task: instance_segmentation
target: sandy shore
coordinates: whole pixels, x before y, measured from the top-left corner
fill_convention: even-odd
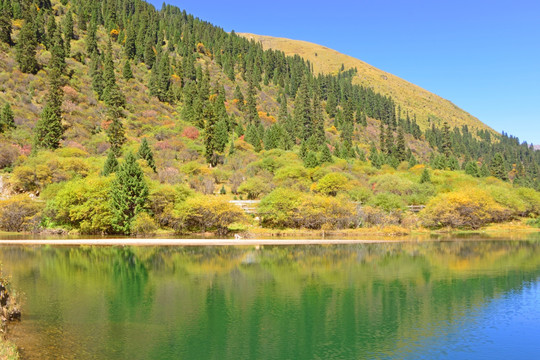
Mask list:
[[[27,245],[31,246],[40,245],[81,246],[246,246],[269,245],[324,245],[347,244],[374,243],[409,241],[416,241],[414,240],[363,240],[315,239],[311,240],[295,239],[215,239],[139,239],[135,238],[131,239],[123,239],[66,239],[44,240],[0,240],[0,246],[15,245]]]

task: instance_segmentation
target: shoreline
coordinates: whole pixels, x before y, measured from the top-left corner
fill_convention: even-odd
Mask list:
[[[415,238],[407,237],[403,238],[367,239],[268,239],[165,239],[139,238],[93,239],[42,239],[0,240],[0,247],[5,246],[117,246],[226,246],[283,246],[306,245],[340,245],[363,244],[394,243],[411,243],[455,241],[459,240],[472,241],[504,240],[500,238],[487,236],[484,238],[461,239],[431,238],[421,237]],[[507,240],[517,240],[509,238]]]

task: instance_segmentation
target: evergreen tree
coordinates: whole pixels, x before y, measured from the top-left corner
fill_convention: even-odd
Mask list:
[[[40,148],[49,149],[55,149],[59,147],[61,138],[63,134],[63,128],[61,122],[61,117],[51,103],[47,103],[44,108],[34,129],[34,151]]]
[[[36,34],[33,23],[28,19],[26,19],[19,34],[18,41],[16,45],[16,59],[22,72],[27,73],[36,74],[39,69],[39,65],[36,59],[36,50],[37,44]]]
[[[1,133],[15,127],[14,119],[14,115],[10,105],[9,103],[6,103],[2,110],[0,114],[0,133]]]
[[[255,98],[256,94],[255,85],[253,79],[250,78],[248,84],[247,98],[246,103],[245,110],[246,112],[245,117],[248,124],[257,124],[261,121],[259,117]]]
[[[0,7],[0,42],[4,42],[10,46],[14,45],[11,37],[12,31],[12,27],[11,20],[6,10],[2,10]]]
[[[333,160],[332,155],[329,148],[327,144],[323,144],[322,147],[320,162],[321,163],[333,163]]]
[[[94,52],[98,52],[97,41],[97,24],[96,24],[94,19],[93,18],[88,29],[88,30],[86,38],[86,45],[87,53],[90,57]]]
[[[318,166],[319,166],[319,162],[315,153],[311,151],[310,150],[304,158],[304,166],[307,168],[314,168]]]
[[[90,74],[92,78],[92,88],[96,93],[99,100],[103,100],[103,93],[105,86],[102,67],[101,56],[95,51],[92,55],[91,59],[90,68]]]
[[[51,36],[50,43],[51,59],[48,66],[50,70],[56,71],[56,74],[53,76],[59,76],[64,73],[66,67],[65,54],[65,49],[63,40],[59,29],[55,28],[54,32]]]
[[[155,162],[153,157],[153,153],[145,137],[142,141],[137,154],[137,157],[146,161],[149,167],[155,172],[157,172]]]
[[[486,163],[483,163],[480,169],[480,177],[487,177],[491,175],[490,171]]]
[[[431,175],[429,170],[426,166],[424,169],[424,170],[421,175],[420,182],[422,184],[427,183],[431,183]]]
[[[240,111],[243,111],[244,109],[244,102],[245,100],[242,92],[239,85],[237,85],[233,96],[237,101],[237,106]]]
[[[124,95],[121,91],[117,84],[114,69],[114,65],[112,51],[112,45],[110,41],[109,41],[105,55],[103,73],[104,87],[102,96],[105,103],[111,108],[115,109],[119,109],[125,106],[126,102]]]
[[[113,173],[115,173],[118,169],[119,164],[117,159],[113,152],[109,150],[108,155],[101,174],[104,176],[107,176]]]
[[[396,142],[396,153],[395,155],[398,161],[401,162],[407,160],[407,152],[404,135],[403,128],[399,126],[398,130]]]
[[[126,59],[124,63],[122,75],[125,80],[129,80],[134,78],[131,66],[130,59],[128,59],[130,58]]]
[[[445,122],[443,126],[442,137],[442,153],[448,158],[451,156],[452,152],[452,147],[450,134],[450,130],[449,126],[447,122]]]
[[[309,139],[313,133],[313,127],[312,110],[311,101],[309,97],[308,89],[307,84],[307,80],[304,80],[300,87],[295,100],[294,119],[296,125],[299,130],[300,135],[303,140]]]
[[[131,152],[126,155],[124,162],[119,167],[116,173],[116,177],[112,184],[111,195],[111,206],[113,214],[113,227],[117,233],[129,235],[131,232],[131,222],[137,214],[143,211],[148,197],[148,187],[145,181],[143,172],[138,164],[134,155]]]
[[[502,180],[508,180],[508,174],[506,170],[505,162],[504,158],[501,153],[496,153],[492,160],[490,164],[490,169],[491,175]]]
[[[480,177],[480,170],[477,163],[474,161],[468,161],[465,167],[465,173],[474,177]]]
[[[144,52],[144,62],[149,70],[150,69],[154,66],[154,65],[156,58],[156,53],[154,47],[155,44],[151,36],[148,36],[145,43]]]
[[[134,59],[136,54],[136,33],[133,25],[129,25],[127,29],[126,38],[124,48],[124,52],[127,58],[130,60]]]
[[[71,10],[69,10],[65,16],[63,20],[62,27],[64,36],[65,46],[65,54],[68,58],[69,57],[71,52],[71,42],[74,38],[73,18]]]
[[[459,164],[458,159],[454,156],[450,156],[450,157],[448,160],[448,168],[453,171],[459,170]]]
[[[108,138],[110,145],[110,150],[116,157],[120,157],[122,153],[121,149],[123,145],[126,141],[125,132],[121,120],[119,116],[115,116],[116,114],[110,110],[109,115],[112,121],[107,129]]]

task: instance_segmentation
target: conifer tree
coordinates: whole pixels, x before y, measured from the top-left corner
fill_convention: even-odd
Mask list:
[[[491,175],[490,171],[486,163],[483,163],[480,169],[480,173],[479,171],[481,177],[487,177]]]
[[[237,101],[237,106],[240,111],[243,111],[244,109],[244,102],[245,100],[242,92],[239,85],[237,85],[233,96]]]
[[[104,66],[103,71],[104,87],[102,96],[105,103],[111,108],[115,109],[119,109],[125,106],[126,102],[124,95],[121,91],[116,82],[116,79],[114,71],[114,64],[112,54],[112,45],[110,39],[105,54]]]
[[[508,174],[506,170],[505,161],[501,153],[496,153],[492,160],[490,164],[490,169],[491,175],[502,180],[508,180]]]
[[[155,172],[157,172],[155,162],[153,157],[153,153],[145,137],[142,141],[137,154],[137,157],[146,161],[149,167]]]
[[[426,167],[425,167],[421,175],[420,182],[422,184],[427,183],[431,183],[431,175],[429,169]]]
[[[124,52],[127,58],[130,60],[134,59],[136,54],[136,33],[132,24],[130,24],[127,29],[126,38],[124,48]]]
[[[86,38],[86,45],[87,53],[90,57],[94,52],[98,52],[97,41],[97,25],[95,22],[94,18],[93,18],[88,29],[88,30]]]
[[[126,141],[125,132],[121,121],[120,116],[113,111],[109,111],[109,116],[112,120],[107,130],[108,139],[110,144],[110,149],[113,154],[117,157],[121,156],[122,151],[121,149],[123,145]]]
[[[51,36],[50,42],[51,58],[48,66],[50,70],[58,72],[53,76],[58,76],[64,73],[66,67],[65,54],[65,49],[63,40],[59,29],[55,28],[54,32]]]
[[[16,59],[22,72],[27,73],[36,74],[39,69],[39,65],[36,59],[36,50],[37,44],[36,34],[33,23],[30,18],[25,20],[24,24],[20,31],[18,41],[16,45]]]
[[[476,161],[468,161],[465,167],[465,173],[474,177],[480,177],[480,170]]]
[[[72,14],[71,9],[70,9],[65,16],[62,23],[62,28],[64,36],[65,48],[65,53],[67,57],[69,57],[71,52],[71,42],[74,38],[73,18]]]
[[[109,151],[108,154],[106,161],[103,168],[102,173],[103,176],[107,176],[111,174],[116,172],[118,169],[119,164],[117,159],[113,151]]]
[[[322,150],[321,154],[320,163],[333,163],[333,160],[332,155],[329,148],[327,144],[323,144],[322,146]]]
[[[15,127],[14,119],[14,115],[10,105],[9,103],[6,103],[2,110],[0,114],[0,133],[1,133]]]
[[[449,126],[447,122],[444,122],[442,133],[442,151],[444,155],[448,158],[451,156],[452,152],[452,147],[450,134],[450,130]]]
[[[403,129],[401,126],[398,128],[398,132],[396,140],[396,153],[395,155],[398,161],[401,162],[407,160],[407,152],[404,135]]]
[[[150,69],[154,66],[154,65],[156,58],[156,54],[154,48],[155,43],[154,42],[151,36],[148,36],[145,42],[144,53],[144,62],[149,70]]]
[[[122,75],[125,80],[129,80],[134,78],[131,66],[130,59],[128,59],[130,58],[126,59],[124,63]]]
[[[92,78],[92,87],[94,91],[95,91],[97,95],[99,100],[103,100],[103,93],[105,86],[103,75],[101,57],[96,50],[92,55],[91,59],[90,68],[90,74]]]
[[[116,177],[112,184],[111,199],[111,206],[113,214],[113,228],[118,233],[127,235],[131,233],[131,222],[137,214],[143,211],[148,197],[148,187],[145,181],[143,172],[138,164],[134,155],[130,151],[126,156],[123,162],[116,173]]]
[[[0,42],[3,42],[11,46],[13,45],[12,36],[11,38],[12,30],[12,26],[10,17],[7,12],[8,11],[0,9]]]
[[[314,152],[310,151],[309,151],[305,157],[304,160],[304,166],[307,168],[314,168],[320,165],[316,155]]]
[[[313,125],[312,110],[311,101],[309,97],[308,89],[307,84],[307,80],[304,80],[302,83],[296,96],[294,114],[294,120],[299,130],[301,136],[303,140],[309,139],[313,133]]]
[[[257,109],[256,101],[255,96],[256,96],[255,85],[251,75],[248,83],[248,87],[246,103],[245,112],[246,110],[246,120],[248,124],[259,124],[260,120]]]
[[[393,126],[387,126],[386,130],[385,141],[385,147],[386,153],[387,155],[391,155],[395,152],[394,137],[392,127]]]

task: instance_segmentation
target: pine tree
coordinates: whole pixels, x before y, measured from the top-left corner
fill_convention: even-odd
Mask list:
[[[239,85],[237,85],[233,96],[234,96],[234,99],[237,100],[237,106],[240,111],[243,111],[244,109],[244,102],[245,100],[242,92]]]
[[[136,33],[133,25],[129,25],[127,29],[125,45],[124,46],[124,52],[127,58],[131,60],[135,58],[136,52]]]
[[[9,103],[6,103],[2,110],[0,114],[0,133],[1,133],[15,127],[14,119],[14,115],[10,105]]]
[[[150,69],[154,66],[154,65],[156,58],[156,54],[154,48],[155,43],[154,42],[151,36],[148,36],[145,42],[144,53],[144,62],[149,70]]]
[[[12,26],[10,17],[5,9],[3,11],[0,7],[0,42],[4,42],[10,46],[14,45],[11,37],[12,31]]]
[[[480,170],[476,161],[468,161],[465,167],[465,173],[474,177],[480,177]]]
[[[119,116],[115,116],[114,112],[109,111],[109,115],[112,119],[112,120],[107,130],[108,139],[110,144],[110,149],[113,154],[117,157],[121,156],[122,151],[121,149],[123,145],[126,141],[125,132],[121,120]]]
[[[63,40],[59,29],[55,28],[54,32],[51,36],[50,43],[51,59],[48,65],[49,69],[57,72],[54,76],[59,76],[64,73],[66,67],[65,54],[65,49]]]
[[[70,9],[65,16],[63,20],[62,27],[64,36],[65,46],[65,53],[67,57],[69,57],[71,52],[71,42],[74,38],[73,18],[72,14],[71,9]]]
[[[246,110],[246,120],[248,124],[256,124],[260,122],[260,120],[257,109],[256,100],[255,98],[256,94],[254,82],[250,77],[248,84],[247,98],[246,103],[245,112]]]
[[[303,140],[309,139],[313,133],[313,127],[312,110],[311,101],[309,97],[308,89],[307,84],[307,80],[304,80],[302,83],[296,96],[294,114],[294,120],[296,125],[300,131],[300,135]]]
[[[490,169],[491,175],[502,180],[508,180],[508,174],[506,170],[505,162],[504,158],[501,153],[496,153],[492,160],[490,164]]]
[[[421,175],[420,182],[422,184],[427,183],[431,183],[431,175],[429,170],[426,166],[424,169],[424,170]]]
[[[119,167],[116,173],[116,177],[112,184],[111,197],[111,206],[113,214],[113,227],[117,233],[129,235],[131,232],[131,222],[137,214],[143,211],[148,197],[148,187],[145,181],[143,171],[137,163],[134,155],[131,152],[126,155],[124,162]]]
[[[451,156],[452,152],[452,146],[450,134],[450,130],[449,126],[447,122],[445,122],[443,126],[442,135],[442,151],[444,155],[448,158]]]
[[[124,63],[122,75],[125,80],[129,80],[134,78],[131,66],[130,59],[128,59],[130,58],[126,59]]]
[[[96,24],[94,19],[93,18],[88,29],[87,35],[86,38],[86,47],[88,56],[91,56],[94,52],[98,52],[97,41],[97,24]]]
[[[104,66],[103,71],[104,87],[102,96],[105,103],[111,108],[115,109],[119,109],[125,106],[126,102],[125,96],[121,91],[117,84],[114,69],[114,64],[112,54],[112,45],[110,41],[109,41],[105,55]]]
[[[55,149],[59,147],[61,137],[63,134],[63,128],[61,122],[61,118],[57,112],[51,104],[47,102],[34,129],[34,149],[36,150],[40,148],[49,149]]]
[[[316,155],[314,152],[311,151],[310,150],[304,158],[304,166],[307,168],[314,168],[320,165]]]
[[[92,87],[94,91],[95,91],[97,95],[99,100],[103,100],[103,93],[105,86],[102,67],[101,56],[95,51],[92,55],[91,59],[90,68],[90,74],[92,77]]]
[[[153,157],[153,153],[146,139],[147,138],[144,138],[141,143],[139,150],[137,154],[137,157],[146,161],[149,167],[155,172],[157,172],[155,162]]]
[[[36,34],[33,23],[28,19],[27,19],[21,29],[19,35],[18,41],[16,45],[16,59],[22,72],[27,73],[36,74],[39,69],[39,65],[36,59],[36,50],[37,44]]]
[[[483,163],[480,169],[480,177],[487,177],[491,175],[490,172],[490,171],[486,163]]]
[[[404,135],[403,128],[399,126],[396,142],[396,157],[399,162],[403,162],[403,161],[407,160],[407,152]]]
[[[116,172],[118,169],[119,164],[117,159],[115,155],[112,151],[109,151],[109,152],[101,174],[104,176],[107,176],[111,174]]]
[[[322,146],[322,150],[321,154],[320,163],[333,163],[333,160],[332,155],[329,148],[327,144],[323,144]]]

